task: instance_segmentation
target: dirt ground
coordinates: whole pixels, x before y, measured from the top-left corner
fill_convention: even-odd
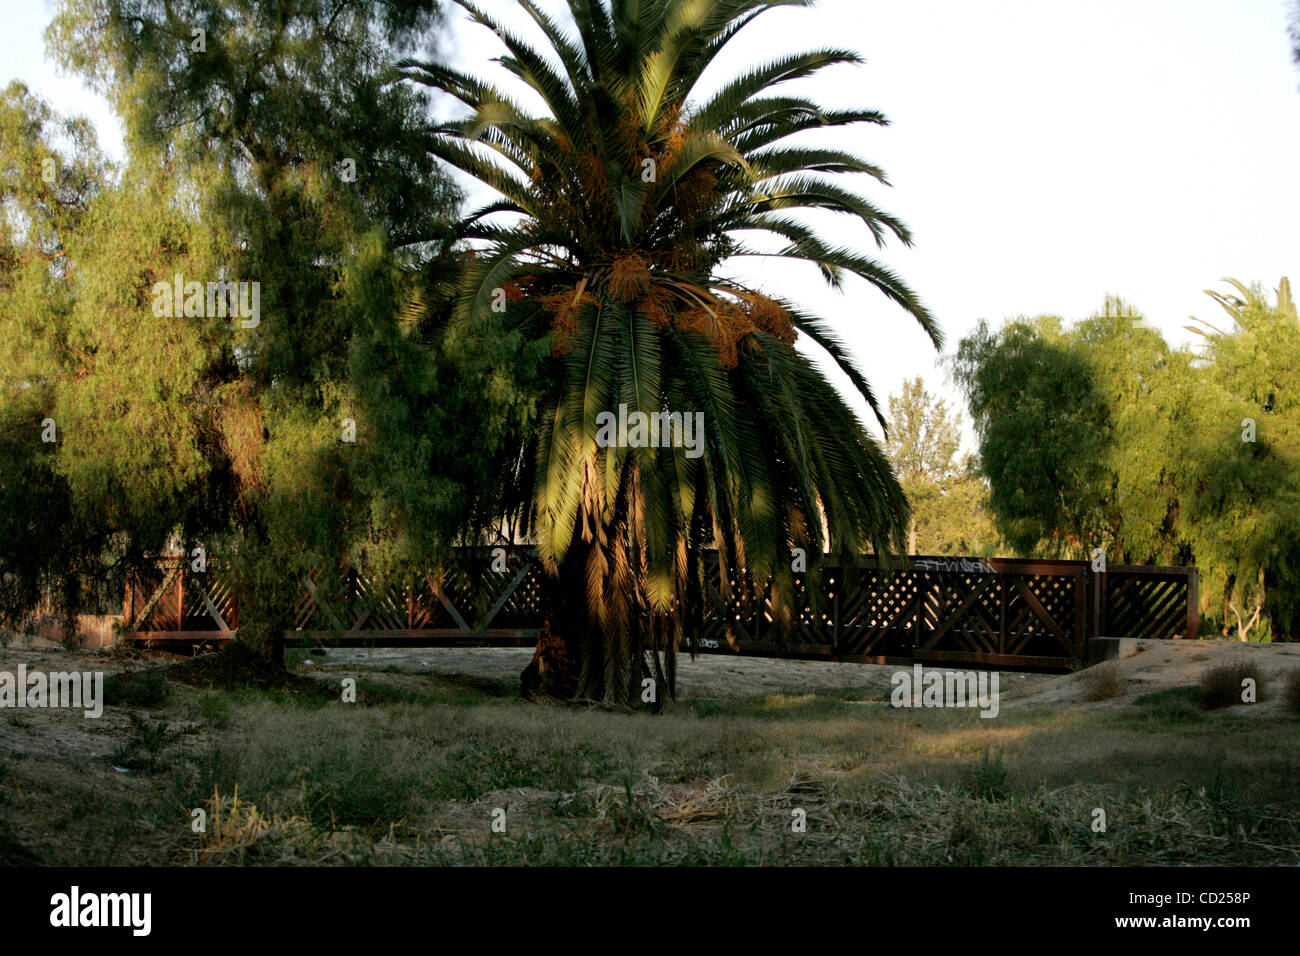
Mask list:
[[[1111,709],[1124,706],[1127,699],[1174,687],[1195,685],[1205,671],[1223,663],[1254,662],[1268,683],[1279,685],[1284,673],[1300,666],[1300,644],[1260,644],[1221,640],[1179,641],[1137,640],[1135,655],[1109,662],[1124,680],[1124,693],[1111,700],[1087,701],[1083,686],[1088,670],[1062,675],[999,672],[999,688],[1004,706],[1023,707],[1068,704]],[[891,676],[910,666],[773,659],[705,654],[692,660],[687,654],[678,659],[678,696],[682,699],[717,700],[773,693],[806,692],[834,689],[860,689],[863,699],[886,699],[893,686]],[[329,648],[324,655],[307,658],[296,665],[299,673],[351,669],[467,676],[514,685],[533,654],[530,648]],[[123,658],[103,649],[70,653],[57,645],[37,645],[0,650],[0,670],[12,670],[21,662],[30,670],[103,669],[107,674],[180,660],[177,656],[133,653]],[[1268,713],[1281,704],[1277,694],[1263,695],[1258,709]],[[925,670],[965,670],[969,668],[925,666]],[[68,747],[89,746],[84,742],[68,741]],[[125,717],[105,711],[104,719]]]
[[[877,691],[886,693],[891,689],[890,676],[905,666],[792,660],[702,654],[693,660],[687,655],[679,657],[677,681],[678,698],[705,700],[744,697],[767,693],[859,688],[875,697]],[[456,674],[514,682],[532,657],[532,650],[523,648],[355,649],[330,649],[326,657],[315,659],[315,666],[363,666],[368,669],[394,668],[402,671]],[[1002,692],[1039,685],[1043,676],[1005,673],[1000,676]]]
[[[1195,685],[1205,671],[1219,664],[1253,661],[1268,682],[1279,686],[1284,672],[1300,666],[1300,644],[1257,644],[1228,641],[1183,641],[1136,640],[1137,654],[1110,663],[1124,680],[1124,693],[1111,700],[1087,701],[1082,671],[1068,676],[999,672],[999,689],[1004,709],[1067,704],[1100,709],[1121,709],[1139,696],[1175,687]],[[752,696],[759,694],[845,688],[860,688],[864,699],[886,699],[893,686],[890,677],[908,665],[883,665],[701,655],[694,660],[684,657],[679,660],[678,697],[703,700]],[[505,681],[515,681],[531,657],[531,650],[516,648],[456,648],[422,649],[385,648],[379,649],[333,649],[310,665],[329,667],[363,666],[368,669],[393,668],[404,672],[458,674]],[[1279,694],[1265,694],[1253,713],[1274,713],[1282,704]]]

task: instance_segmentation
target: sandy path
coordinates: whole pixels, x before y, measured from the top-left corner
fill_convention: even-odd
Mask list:
[[[890,676],[908,666],[773,659],[705,654],[692,661],[688,656],[678,659],[678,697],[708,698],[737,697],[786,691],[795,693],[829,689],[857,688],[875,697],[891,690]],[[458,673],[515,683],[532,656],[531,648],[450,648],[416,649],[392,648],[358,649],[328,649],[328,664],[352,664],[378,668],[391,667],[410,672]],[[1052,678],[1043,675],[1001,674],[1002,693],[1016,693]]]
[[[1107,709],[1128,706],[1136,697],[1174,687],[1196,685],[1205,671],[1221,663],[1255,662],[1266,682],[1259,706],[1245,709],[1261,715],[1282,707],[1280,691],[1286,672],[1300,668],[1300,644],[1255,644],[1230,641],[1179,641],[1139,640],[1135,655],[1111,663],[1125,680],[1123,694],[1113,700],[1087,701],[1082,674],[1050,675],[999,672],[999,692],[1004,705],[1013,708],[1067,704]],[[678,692],[680,697],[713,698],[845,688],[859,689],[864,699],[883,699],[891,692],[891,676],[909,665],[881,665],[703,655],[693,661],[686,656],[679,661]],[[330,649],[323,663],[388,668],[409,672],[458,673],[514,683],[532,655],[529,648],[442,648],[420,649],[384,648],[380,649]]]

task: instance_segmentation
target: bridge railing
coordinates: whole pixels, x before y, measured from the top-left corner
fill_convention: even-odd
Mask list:
[[[796,605],[785,620],[774,611],[770,593],[759,592],[740,574],[723,583],[716,553],[706,554],[705,612],[697,627],[696,651],[875,662],[910,660],[1054,670],[1072,669],[1087,657],[1087,640],[1099,636],[1194,638],[1197,632],[1197,574],[1195,568],[1111,566],[1106,573],[1092,573],[1089,562],[909,555],[885,568],[869,556],[850,566],[823,562],[816,575],[796,574]],[[293,609],[293,628],[284,634],[288,646],[327,643],[345,646],[533,645],[545,612],[548,581],[532,549],[465,548],[441,574],[422,573],[388,586],[352,569],[328,583],[319,567],[306,577]],[[239,594],[218,560],[209,560],[205,571],[195,572],[186,558],[170,558],[128,578],[124,607],[126,630],[134,642],[153,647],[227,641],[238,634]]]

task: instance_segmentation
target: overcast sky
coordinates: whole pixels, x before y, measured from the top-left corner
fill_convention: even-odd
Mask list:
[[[875,254],[912,284],[940,320],[951,350],[978,320],[1049,312],[1077,319],[1099,308],[1108,292],[1137,304],[1175,344],[1188,340],[1182,328],[1192,314],[1212,319],[1218,309],[1203,292],[1227,276],[1274,286],[1283,274],[1300,281],[1300,77],[1290,59],[1286,0],[906,0],[825,0],[812,10],[775,10],[744,31],[711,78],[717,80],[749,63],[817,45],[843,45],[862,53],[868,65],[840,68],[802,84],[802,91],[831,106],[865,106],[885,111],[893,125],[845,131],[835,139],[885,168],[893,187],[864,182],[863,191],[912,227],[916,242],[910,250],[895,244]],[[842,295],[826,290],[812,267],[777,268],[768,260],[760,271],[739,264],[736,270],[760,286],[795,299],[834,319],[880,396],[899,391],[903,378],[920,374],[933,389],[956,398],[926,338],[905,314],[861,283]],[[1,0],[0,83],[20,78],[63,112],[81,112],[97,123],[110,154],[120,155],[120,134],[106,105],[44,60],[43,30],[53,9],[43,0]],[[461,64],[489,71],[497,40],[486,30],[458,23],[453,48]],[[869,236],[828,219],[825,225],[834,240],[867,247]],[[508,0],[483,0],[488,9],[509,8]]]

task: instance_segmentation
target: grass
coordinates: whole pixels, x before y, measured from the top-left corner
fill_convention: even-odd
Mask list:
[[[1138,710],[1138,719],[1151,723],[1177,725],[1198,724],[1203,722],[1204,717],[1199,708],[1201,693],[1197,687],[1176,687],[1139,696],[1134,702]]]
[[[853,690],[785,691],[734,698],[682,700],[659,716],[528,705],[500,683],[467,678],[340,668],[314,678],[326,691],[204,679],[169,680],[164,704],[131,709],[111,727],[116,749],[96,767],[75,761],[0,759],[0,861],[111,864],[728,864],[1079,865],[1300,863],[1300,744],[1290,715],[1244,717],[1200,709],[1198,686],[1161,691],[1114,710],[1058,707],[1005,711],[997,720],[951,709],[898,710]],[[358,676],[362,703],[344,704],[335,690],[344,674]],[[197,835],[190,827],[194,810],[204,809],[209,826]],[[493,833],[490,820],[495,809],[506,813],[506,833]],[[1091,828],[1098,807],[1109,821],[1105,833]],[[806,833],[791,829],[796,809],[806,814]]]
[[[1006,786],[1007,771],[999,755],[992,755],[985,749],[978,764],[966,770],[960,785],[960,791],[980,800],[993,801],[1005,799],[1008,794]]]

